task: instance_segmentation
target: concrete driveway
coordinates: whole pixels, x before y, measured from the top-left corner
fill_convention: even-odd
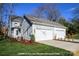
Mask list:
[[[60,48],[71,51],[72,52],[79,51],[79,43],[75,43],[63,41],[53,40],[47,40],[45,41],[39,41],[39,43],[40,43],[52,46]]]

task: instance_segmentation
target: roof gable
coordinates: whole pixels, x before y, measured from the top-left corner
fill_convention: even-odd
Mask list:
[[[12,15],[11,17],[10,15],[10,20],[13,21],[18,22],[22,22],[23,18],[23,17]]]

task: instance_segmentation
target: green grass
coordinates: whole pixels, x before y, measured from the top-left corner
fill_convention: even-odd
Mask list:
[[[6,40],[2,40],[1,42],[0,40],[0,55],[3,56],[12,56],[25,55],[33,55],[33,54],[34,53],[38,53],[40,54],[34,54],[35,55],[41,55],[40,53],[49,53],[49,54],[41,54],[43,55],[52,55],[57,56],[57,55],[61,56],[65,56],[74,55],[72,53],[63,49],[58,48],[46,45],[38,43],[26,44],[27,45],[17,42],[11,42]],[[31,54],[27,54],[27,53],[31,53]],[[53,54],[50,54],[51,52]]]
[[[79,39],[79,34],[76,34],[72,36],[72,38],[77,39]]]

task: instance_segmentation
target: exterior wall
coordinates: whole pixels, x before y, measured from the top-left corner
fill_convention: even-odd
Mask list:
[[[8,27],[8,36],[11,37],[11,20],[9,20]]]
[[[20,20],[18,21],[12,21],[10,18],[9,22],[8,31],[8,36],[11,37],[16,38],[14,37],[21,37],[21,33],[20,33],[16,36],[14,35],[16,34],[15,31],[17,29],[21,29],[21,24],[20,26],[21,22]],[[16,20],[18,20],[17,18]],[[15,20],[15,19],[14,18],[14,20]],[[13,29],[13,30],[12,31],[12,29]]]
[[[32,30],[28,22],[24,19],[22,23],[21,30],[21,34],[23,38],[24,39],[28,39],[29,41],[30,37],[29,37],[31,30],[32,32]]]
[[[30,35],[32,35],[32,26],[28,29],[27,33],[28,37],[26,37],[30,40],[31,39]]]
[[[66,29],[62,28],[58,28],[54,27],[54,34],[56,39],[63,39],[64,40],[66,36]]]
[[[32,27],[32,34],[36,34],[34,32],[35,29],[47,30],[53,30],[53,27],[41,25],[37,24],[39,25],[36,24],[33,24]]]

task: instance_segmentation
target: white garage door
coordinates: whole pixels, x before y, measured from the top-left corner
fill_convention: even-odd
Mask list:
[[[37,41],[48,40],[52,40],[53,38],[53,30],[47,30],[37,29],[35,32],[35,40]]]
[[[65,30],[60,29],[56,29],[54,32],[54,33],[56,37],[56,39],[64,39],[65,37]]]

